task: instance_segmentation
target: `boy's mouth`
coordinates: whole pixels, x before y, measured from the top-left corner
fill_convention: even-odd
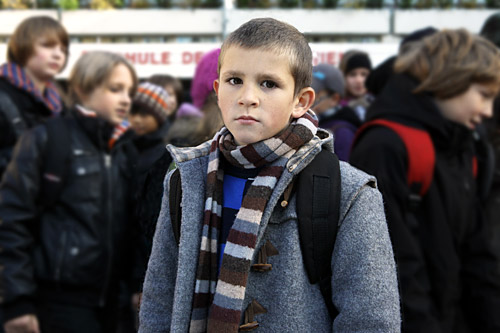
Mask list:
[[[240,116],[242,117],[237,118],[237,120],[248,121],[256,121],[256,119],[250,116]]]
[[[51,63],[49,64],[49,68],[50,68],[54,70],[59,70],[60,67],[59,64],[55,63]]]
[[[257,121],[256,119],[250,116],[242,116],[238,118],[237,117],[237,121],[241,124],[244,125],[248,125],[256,123]]]
[[[120,109],[116,110],[116,113],[119,117],[124,118],[127,116],[127,111],[123,109]]]

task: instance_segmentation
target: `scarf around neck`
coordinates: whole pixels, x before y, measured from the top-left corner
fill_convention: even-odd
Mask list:
[[[108,149],[111,150],[120,137],[130,128],[130,123],[128,120],[124,119],[121,123],[117,125],[113,128],[113,132],[110,137],[108,141]],[[87,109],[80,105],[76,105],[76,109],[82,116],[90,118],[98,118],[97,112]]]
[[[201,244],[198,262],[190,326],[190,332],[238,332],[247,281],[256,245],[258,233],[263,213],[277,183],[290,157],[302,146],[313,138],[316,133],[318,123],[314,112],[309,111],[300,118],[293,120],[288,127],[273,137],[256,143],[244,146],[236,146],[232,134],[224,127],[215,135],[210,148],[208,168]],[[262,168],[245,195],[228,236],[219,276],[217,276],[217,254],[219,234],[221,223],[224,173],[220,165],[220,152],[229,163],[242,168]]]
[[[25,91],[31,95],[37,100],[45,104],[47,108],[51,111],[53,115],[60,113],[62,110],[62,105],[61,98],[55,86],[52,82],[47,83],[45,90],[43,95],[36,89],[32,80],[28,76],[22,67],[13,62],[9,62],[0,66],[0,77],[4,78],[14,86]]]

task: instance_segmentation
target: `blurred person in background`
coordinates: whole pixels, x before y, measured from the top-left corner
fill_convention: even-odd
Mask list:
[[[378,124],[360,130],[354,144],[350,160],[351,164],[376,176],[386,203],[386,214],[399,272],[403,314],[403,332],[500,332],[500,319],[497,312],[500,307],[500,261],[489,240],[490,229],[482,217],[479,199],[481,170],[476,162],[479,158],[474,139],[476,129],[485,118],[491,117],[493,101],[500,88],[500,53],[493,44],[464,30],[445,30],[431,35],[410,45],[408,49],[396,59],[392,76],[368,111],[366,124],[379,120]],[[389,122],[409,133],[420,133],[429,139],[423,158],[415,160],[409,155],[408,145],[396,128],[381,124],[380,121]],[[409,168],[417,164],[424,172],[426,160],[431,161],[430,184],[412,183]],[[425,147],[424,142],[420,140],[415,145]]]
[[[320,64],[313,67],[313,74],[312,87],[315,91],[316,95],[316,100],[312,107],[313,111],[318,115],[319,121],[319,127],[329,130],[334,136],[334,151],[341,161],[348,161],[352,142],[354,138],[356,131],[362,123],[354,110],[348,106],[344,106],[340,105],[340,101],[344,97],[345,87],[345,83],[342,72],[330,64]]]
[[[131,140],[135,149],[129,152],[133,160],[132,194],[134,203],[140,203],[134,210],[134,219],[142,230],[141,234],[137,236],[140,242],[135,252],[133,280],[128,284],[122,280],[120,299],[120,325],[118,331],[120,333],[135,332],[137,324],[136,315],[139,305],[143,281],[151,248],[151,243],[145,234],[143,219],[151,208],[148,201],[143,201],[145,180],[150,169],[162,156],[166,150],[165,136],[170,126],[169,120],[171,114],[173,100],[163,87],[149,82],[142,82],[138,87],[133,100],[129,118],[132,132],[127,134]]]
[[[170,75],[157,74],[150,77],[147,82],[157,85],[163,88],[168,94],[168,100],[167,102],[168,106],[167,111],[168,120],[171,124],[176,117],[176,113],[179,107],[182,103],[184,99],[184,92],[182,84],[180,80]]]
[[[366,110],[374,99],[368,91],[366,87],[366,80],[372,69],[371,61],[367,53],[359,50],[350,50],[344,54],[339,65],[339,68],[344,75],[346,88],[345,91],[345,96],[341,102],[341,105],[350,107],[355,110],[358,117],[363,122],[365,118]]]
[[[119,55],[107,52],[88,52],[76,62],[69,79],[69,104],[71,108],[68,117],[52,119],[45,124],[28,131],[20,138],[0,186],[0,234],[1,290],[6,332],[83,332],[112,332],[117,324],[117,309],[119,282],[132,276],[134,240],[137,233],[131,219],[131,195],[130,186],[132,174],[131,159],[126,148],[129,143],[119,139],[125,130],[124,121],[128,115],[137,84],[136,72],[126,59]]]
[[[500,198],[500,99],[498,95],[494,101],[493,117],[485,122],[486,135],[492,146],[492,152],[494,160],[494,164],[492,176],[492,182],[490,190],[484,204],[485,210],[485,215],[491,226],[493,231],[491,234],[492,241],[499,253],[500,251],[500,212],[499,208]],[[500,49],[500,13],[495,13],[488,17],[481,28],[480,35],[494,43]]]
[[[219,48],[205,54],[197,65],[190,89],[193,104],[184,102],[179,108],[174,122],[167,132],[166,143],[179,147],[185,147],[196,146],[211,138],[223,125],[222,118],[213,87],[214,80],[218,78],[217,69],[220,50]],[[163,155],[151,168],[146,177],[138,208],[142,226],[149,244],[152,240],[161,206],[161,200],[163,192],[163,182],[168,170],[175,166],[169,153],[165,148]]]
[[[60,114],[63,109],[63,103],[54,82],[54,77],[63,70],[67,62],[69,46],[69,40],[67,32],[59,22],[47,16],[36,16],[24,20],[16,29],[9,40],[7,55],[7,62],[0,67],[0,179],[10,160],[13,148],[20,135],[27,129],[44,122],[49,118]]]
[[[365,82],[365,85],[369,93],[376,98],[380,93],[389,79],[394,73],[393,67],[397,57],[397,54],[388,58],[371,70]],[[399,48],[399,54],[403,54],[410,45],[410,43],[418,41],[439,31],[431,26],[416,30],[405,37],[401,42]]]

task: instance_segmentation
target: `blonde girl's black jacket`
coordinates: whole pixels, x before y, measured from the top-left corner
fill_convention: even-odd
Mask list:
[[[84,117],[75,112],[65,122],[70,128],[68,140],[59,144],[71,144],[71,155],[64,186],[56,203],[50,207],[40,207],[41,180],[44,161],[47,150],[47,131],[45,126],[37,126],[22,136],[14,151],[13,157],[0,186],[0,291],[5,320],[27,313],[33,313],[35,300],[41,299],[86,306],[103,306],[115,291],[117,277],[127,273],[132,265],[130,252],[133,247],[132,225],[129,221],[130,194],[128,188],[131,176],[130,159],[127,152],[128,142],[118,141],[110,152],[107,147],[113,129],[100,119]]]
[[[436,151],[436,160],[432,184],[419,205],[415,207],[409,199],[410,189],[407,183],[407,154],[402,140],[388,128],[375,127],[366,132],[353,148],[350,160],[351,164],[377,177],[384,200],[389,229],[394,248],[398,270],[403,314],[403,332],[500,332],[500,318],[497,313],[500,308],[500,281],[498,252],[493,251],[489,238],[490,230],[482,217],[479,207],[476,183],[472,169],[472,159],[476,155],[473,133],[464,127],[444,119],[431,96],[424,94],[411,94],[417,83],[411,77],[396,74],[388,83],[368,112],[368,120],[383,118],[425,130],[430,134]]]

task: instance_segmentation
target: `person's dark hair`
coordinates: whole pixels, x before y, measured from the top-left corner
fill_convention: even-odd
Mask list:
[[[358,50],[350,50],[345,52],[339,64],[339,68],[345,76],[352,70],[361,67],[371,70],[371,62],[368,53]]]
[[[286,23],[270,18],[257,18],[249,21],[245,23],[229,35],[222,45],[219,58],[218,69],[219,75],[226,51],[231,47],[239,47],[247,49],[259,49],[287,56],[289,60],[290,71],[295,81],[294,95],[297,96],[302,89],[310,86],[312,79],[312,53],[305,36],[294,27]]]
[[[484,23],[481,29],[480,34],[480,35],[493,43],[499,48],[500,48],[500,13],[496,13],[492,15],[488,17],[488,18]]]
[[[184,96],[184,92],[182,84],[180,80],[170,75],[158,74],[156,74],[147,79],[148,82],[164,87],[168,86],[172,86],[173,89],[176,97],[178,106],[183,102]]]
[[[35,16],[27,19],[20,23],[9,40],[7,52],[7,60],[10,62],[14,62],[20,66],[24,67],[34,52],[34,46],[38,38],[46,38],[46,44],[55,44],[59,43],[63,46],[66,59],[63,69],[65,67],[68,59],[69,49],[69,37],[64,27],[59,22],[48,16]]]

